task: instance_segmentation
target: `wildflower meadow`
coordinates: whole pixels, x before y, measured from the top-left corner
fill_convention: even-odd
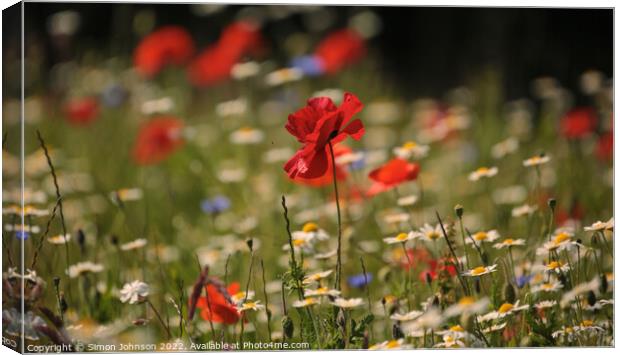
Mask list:
[[[389,18],[379,16],[373,7],[340,8],[339,19],[316,31],[329,7],[192,5],[192,10],[214,34],[206,40],[184,23],[165,23],[136,3],[132,16],[118,15],[113,21],[129,23],[127,33],[114,33],[113,50],[74,40],[93,15],[70,9],[53,12],[45,24],[51,47],[71,56],[46,66],[40,37],[27,37],[23,63],[4,49],[2,191],[2,316],[4,345],[24,352],[90,352],[457,348],[614,346],[613,88],[611,74],[593,66],[575,76],[577,87],[545,73],[530,73],[528,94],[516,100],[504,97],[502,70],[489,67],[435,96],[407,95],[397,84],[398,78],[383,75],[376,37],[390,28]],[[296,32],[276,37],[278,22],[311,18]],[[23,108],[11,81],[21,64],[25,71]],[[28,35],[28,10],[40,5],[27,2],[25,22]]]

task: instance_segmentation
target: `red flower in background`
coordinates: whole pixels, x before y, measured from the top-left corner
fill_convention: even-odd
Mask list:
[[[98,102],[95,98],[89,97],[84,98],[80,98],[71,100],[66,103],[64,109],[66,117],[71,124],[78,125],[86,125],[92,122],[97,118],[99,111],[99,106]]]
[[[308,100],[307,106],[290,115],[285,128],[304,145],[283,167],[291,179],[299,177],[307,179],[314,179],[324,176],[329,170],[329,141],[333,146],[350,136],[357,141],[364,135],[364,127],[360,119],[351,121],[352,117],[362,109],[363,105],[356,96],[350,93],[345,93],[342,104],[337,108],[330,98],[325,97],[313,98]]]
[[[190,81],[197,86],[210,86],[226,80],[230,77],[232,67],[242,59],[245,55],[257,55],[262,48],[263,40],[261,35],[257,27],[247,22],[235,22],[224,29],[218,42],[206,49],[193,60],[188,69],[188,76]]]
[[[239,283],[232,283],[227,290],[221,290],[213,284],[209,284],[205,288],[208,296],[203,296],[199,298],[196,306],[201,309],[200,315],[204,320],[211,321],[215,323],[231,324],[235,324],[240,318],[238,311],[234,304],[229,300],[231,295],[239,292]],[[228,295],[224,295],[223,291],[228,293]]]
[[[613,132],[607,132],[600,136],[597,142],[596,151],[596,155],[599,159],[604,161],[611,160],[613,156]]]
[[[597,119],[595,111],[590,108],[579,108],[571,111],[564,116],[560,122],[562,135],[569,139],[581,139],[594,131],[597,123]]]
[[[405,182],[415,180],[419,173],[420,168],[418,164],[409,162],[406,160],[399,158],[394,158],[382,166],[374,170],[369,173],[369,178],[373,180],[373,184],[366,193],[369,197],[389,190]]]
[[[175,117],[163,116],[149,121],[142,125],[135,143],[133,151],[133,158],[138,164],[143,165],[155,164],[166,158],[184,144],[182,134],[183,122]]]
[[[194,44],[192,38],[186,30],[178,26],[167,26],[159,29],[146,36],[135,49],[134,54],[134,64],[138,72],[142,75],[147,77],[151,77],[157,74],[167,65],[181,65],[188,61],[194,52]]]
[[[349,29],[341,29],[330,34],[319,43],[314,53],[315,57],[319,59],[323,72],[330,74],[336,73],[345,67],[358,61],[366,54],[366,45],[364,40],[356,31]]]

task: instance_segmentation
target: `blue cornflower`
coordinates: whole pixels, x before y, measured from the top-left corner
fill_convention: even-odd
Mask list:
[[[359,274],[350,276],[347,281],[350,286],[356,288],[362,288],[372,281],[372,277],[373,278],[371,273],[366,273],[366,277],[363,272]]]
[[[224,211],[230,208],[231,204],[230,200],[226,196],[219,195],[209,199],[204,199],[201,203],[201,208],[204,213],[211,214],[216,214]]]
[[[317,76],[323,74],[324,70],[323,71],[322,65],[319,59],[315,56],[302,56],[294,58],[291,62],[291,66],[302,71],[306,76]]]
[[[517,277],[515,281],[518,288],[522,288],[527,284],[528,284],[531,279],[532,279],[533,275],[524,275]]]

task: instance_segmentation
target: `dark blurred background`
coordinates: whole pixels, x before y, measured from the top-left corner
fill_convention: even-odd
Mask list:
[[[382,31],[369,42],[380,69],[409,95],[416,96],[427,95],[438,96],[450,88],[460,85],[479,72],[488,68],[498,69],[502,76],[504,94],[507,99],[522,97],[531,93],[531,79],[541,76],[552,76],[574,92],[578,91],[579,75],[589,69],[601,70],[607,77],[613,77],[613,9],[514,8],[394,7],[372,7],[382,21]],[[208,14],[201,13],[190,5],[102,4],[26,3],[26,29],[30,40],[42,45],[46,66],[66,60],[85,48],[96,48],[106,55],[130,54],[139,37],[133,31],[137,15],[147,13],[146,19],[155,27],[167,24],[178,24],[188,27],[200,49],[216,39],[221,29],[242,11],[251,11],[257,7],[228,6]],[[309,32],[308,12],[297,13],[266,21],[263,30],[277,58],[286,66],[288,59],[282,54],[279,47],[291,32]],[[49,16],[62,10],[73,10],[80,14],[81,22],[74,39],[77,44],[73,51],[57,52],[48,32]],[[328,11],[318,12],[317,19],[323,22],[323,28],[312,29],[317,40],[331,30],[346,26],[349,16],[367,8],[359,7],[330,7]],[[10,41],[9,35],[5,32],[4,39]]]

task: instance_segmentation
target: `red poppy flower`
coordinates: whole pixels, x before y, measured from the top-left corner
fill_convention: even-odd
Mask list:
[[[356,96],[350,93],[345,93],[342,104],[337,108],[329,97],[312,98],[308,100],[307,106],[290,115],[285,128],[304,145],[283,167],[291,179],[298,177],[313,179],[324,176],[328,172],[329,162],[329,141],[333,146],[350,136],[357,141],[364,135],[364,127],[360,119],[351,120],[352,117],[362,109],[363,105]]]
[[[66,103],[64,109],[66,117],[71,124],[78,125],[86,125],[92,122],[97,118],[99,111],[99,106],[98,102],[95,98],[89,97],[84,98],[74,99]]]
[[[308,179],[298,176],[293,179],[294,182],[314,187],[320,187],[330,185],[333,183],[333,166],[330,158],[327,162],[328,166],[327,171],[323,176],[313,179]],[[341,144],[337,144],[339,145],[333,146],[334,151],[334,155],[336,158],[344,154],[352,152],[350,148],[345,146]],[[347,171],[340,165],[336,164],[336,181],[343,181],[347,179],[348,175]]]
[[[324,73],[331,74],[336,73],[348,65],[355,63],[365,55],[366,51],[366,45],[364,40],[356,31],[349,29],[342,29],[330,34],[320,42],[315,51],[315,56],[319,61],[322,69]]]
[[[155,75],[159,72],[167,65],[182,65],[190,59],[194,52],[194,44],[192,38],[186,30],[178,26],[167,26],[159,29],[145,37],[136,48],[134,52],[134,64],[138,72],[144,76],[151,77]]]
[[[163,116],[146,122],[140,129],[133,150],[133,157],[136,162],[141,165],[146,165],[158,163],[166,158],[184,144],[182,134],[183,122],[173,117]]]
[[[235,22],[224,29],[217,43],[204,50],[190,65],[188,71],[189,80],[196,86],[211,86],[217,84],[230,78],[231,68],[245,56],[251,54],[257,55],[261,50],[263,41],[257,27],[251,24],[244,22]]]
[[[419,173],[420,168],[418,164],[409,162],[406,160],[399,158],[394,158],[384,165],[374,170],[369,173],[369,178],[373,180],[373,184],[367,192],[367,196],[373,196],[382,192],[387,191],[405,182],[415,180]]]
[[[604,161],[611,160],[613,156],[613,132],[608,132],[600,136],[597,142],[596,151],[596,155],[599,159]]]
[[[235,324],[240,318],[237,308],[228,299],[215,285],[210,284],[205,287],[208,297],[208,301],[206,296],[200,297],[196,305],[201,310],[200,314],[203,319],[209,321],[216,323],[231,324]],[[230,286],[227,293],[231,294]]]
[[[590,108],[579,108],[571,111],[562,118],[561,123],[561,131],[564,136],[569,139],[579,139],[584,137],[593,132],[596,126],[597,120],[595,111]]]
[[[188,77],[191,83],[200,87],[214,85],[229,79],[232,67],[238,62],[239,58],[235,53],[233,49],[218,45],[215,45],[204,50],[190,65],[188,69]]]

